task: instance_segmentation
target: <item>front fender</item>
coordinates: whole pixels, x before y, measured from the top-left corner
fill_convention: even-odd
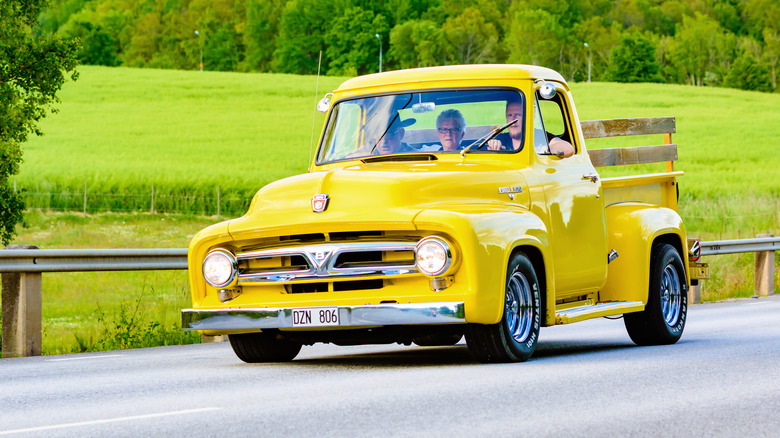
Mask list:
[[[445,233],[453,237],[457,243],[461,258],[461,264],[458,274],[459,280],[468,282],[465,304],[466,321],[471,323],[494,324],[500,321],[504,307],[505,283],[508,261],[514,249],[520,246],[530,246],[536,248],[546,260],[549,249],[546,226],[535,214],[521,208],[490,207],[482,208],[451,210],[424,210],[417,215],[413,222],[418,229],[430,230]],[[554,288],[550,288],[552,273],[547,270],[548,293]]]
[[[232,240],[228,232],[228,221],[224,221],[210,226],[197,233],[191,240],[188,250],[188,273],[193,303],[198,303],[205,297],[206,289],[206,283],[201,270],[201,265],[208,251],[216,245],[220,245]]]
[[[686,235],[682,220],[676,211],[655,205],[635,202],[629,202],[612,205],[606,208],[606,221],[608,236],[608,248],[616,250],[620,256],[608,265],[607,282],[599,293],[599,300],[603,302],[616,301],[641,301],[647,304],[650,270],[650,259],[653,242],[660,238],[671,238],[679,248],[680,242],[686,242]],[[682,258],[686,255],[681,253]]]

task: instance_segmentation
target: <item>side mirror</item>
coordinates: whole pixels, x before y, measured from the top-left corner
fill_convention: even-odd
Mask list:
[[[332,97],[334,93],[328,93],[318,102],[317,106],[317,110],[322,113],[326,113],[329,110],[331,102],[330,97]]]
[[[552,99],[557,93],[557,89],[553,83],[548,83],[542,79],[537,79],[534,83],[534,88],[539,91],[540,96],[547,100]]]

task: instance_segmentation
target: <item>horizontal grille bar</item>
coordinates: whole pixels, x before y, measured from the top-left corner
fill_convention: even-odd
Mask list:
[[[288,257],[303,261],[305,265],[298,263],[294,266],[277,265],[252,269],[245,267],[240,270],[238,277],[238,285],[315,280],[326,280],[349,279],[359,277],[394,277],[419,274],[414,259],[415,242],[351,242],[349,243],[331,243],[289,247],[239,253],[236,257],[239,263],[255,260],[267,260]],[[408,258],[401,260],[387,260],[385,256],[391,253],[409,253]],[[378,260],[373,260],[377,254],[381,255]],[[363,255],[369,260],[359,260]],[[347,261],[338,262],[343,256]]]

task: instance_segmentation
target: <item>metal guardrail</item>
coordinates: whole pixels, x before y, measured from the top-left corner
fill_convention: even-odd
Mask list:
[[[0,273],[86,272],[95,271],[173,270],[187,270],[187,248],[167,248],[165,249],[28,249],[0,250]],[[780,250],[780,236],[779,237],[761,238],[700,242],[702,256]]]
[[[0,273],[26,273],[112,271],[160,270],[187,270],[187,248],[177,249],[26,249],[0,250]]]
[[[701,246],[701,255],[704,256],[726,254],[754,252],[771,251],[776,251],[780,250],[780,237],[770,237],[768,238],[759,238],[735,240],[714,241],[706,242],[700,242]]]
[[[43,272],[131,271],[144,270],[187,270],[187,248],[155,249],[35,249],[31,246],[15,245],[0,251],[0,271],[3,275],[2,306],[2,343],[3,357],[33,356],[41,354],[41,312],[42,296],[41,277]],[[737,253],[755,252],[757,257],[756,270],[756,285],[760,280],[770,295],[774,290],[774,251],[780,250],[780,237],[761,237],[752,239],[701,242],[702,256]]]

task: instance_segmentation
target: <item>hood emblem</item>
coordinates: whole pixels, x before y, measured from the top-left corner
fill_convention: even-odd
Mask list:
[[[327,208],[329,201],[329,196],[326,194],[317,194],[312,197],[311,205],[312,203],[312,208],[313,212],[318,213],[324,212]]]

